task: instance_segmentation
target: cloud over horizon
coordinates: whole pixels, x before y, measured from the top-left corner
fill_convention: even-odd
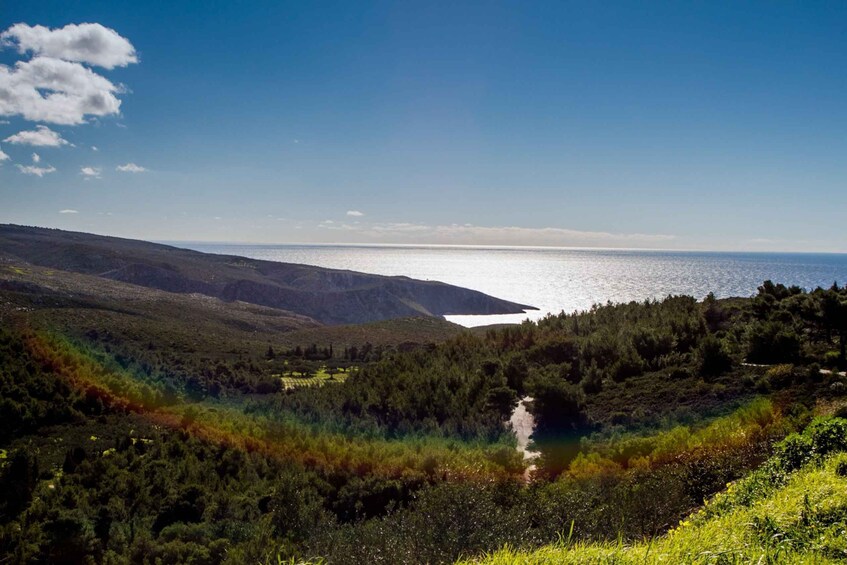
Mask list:
[[[80,174],[87,178],[85,179],[94,178],[101,178],[101,168],[97,167],[83,166],[85,167],[81,167]]]
[[[586,231],[552,227],[532,228],[513,226],[479,226],[468,224],[430,225],[426,224],[397,222],[364,224],[352,224],[324,221],[318,224],[318,228],[327,230],[344,231],[346,239],[355,239],[359,242],[419,243],[453,245],[530,246],[574,247],[637,247],[654,248],[676,240],[676,235],[661,234],[617,233],[598,231]]]

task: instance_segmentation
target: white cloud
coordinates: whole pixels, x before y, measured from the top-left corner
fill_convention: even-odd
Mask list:
[[[124,165],[117,166],[116,169],[117,171],[133,173],[140,173],[148,171],[146,168],[135,164],[131,162]]]
[[[0,148],[0,162],[2,162],[10,159],[10,157],[4,152]]]
[[[29,175],[34,175],[42,178],[45,174],[53,173],[57,170],[52,166],[43,167],[33,166],[26,166],[18,164],[17,166],[21,173]]]
[[[84,124],[86,116],[102,116],[119,114],[121,102],[117,97],[124,89],[88,68],[84,64],[101,66],[110,69],[138,61],[132,44],[115,32],[98,24],[69,25],[59,29],[51,30],[45,27],[16,24],[0,34],[0,47],[15,47],[20,54],[33,53],[31,60],[16,62],[13,67],[0,64],[0,116],[22,115],[26,120],[68,125]]]
[[[91,146],[91,150],[95,152],[99,151],[98,147],[96,146]]]
[[[115,96],[123,90],[102,76],[79,64],[45,57],[38,57],[28,61],[19,61],[12,67],[0,66],[0,116],[22,115],[26,120],[68,125],[84,124],[86,115],[99,116],[114,115],[119,113],[121,101]]]
[[[36,153],[32,153],[32,161],[35,163],[39,163],[41,159],[41,157]]]
[[[81,168],[80,174],[87,178],[100,178],[101,174],[101,168],[85,166]]]
[[[51,29],[40,25],[32,26],[22,23],[12,26],[0,35],[0,41],[5,46],[16,47],[19,53],[24,54],[31,51],[35,56],[45,56],[66,61],[84,63],[109,69],[116,67],[124,67],[129,64],[138,62],[136,51],[130,42],[115,31],[96,23],[69,24],[61,28]]]
[[[346,213],[347,216],[356,217],[361,217],[365,215],[363,212],[356,210],[348,210]]]
[[[25,145],[51,147],[56,147],[69,144],[66,140],[61,137],[58,133],[43,125],[38,125],[35,130],[29,130],[21,131],[3,140],[8,143]]]
[[[64,209],[59,211],[59,214],[76,214],[80,213],[76,210],[72,209]]]

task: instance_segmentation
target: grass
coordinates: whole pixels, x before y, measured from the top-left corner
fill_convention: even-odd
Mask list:
[[[734,495],[734,491],[749,489],[744,483],[758,480],[756,476],[728,485],[727,491],[717,496],[702,510],[665,535],[655,539],[634,543],[592,543],[572,542],[564,536],[559,543],[526,552],[507,547],[479,559],[463,562],[496,565],[538,564],[677,564],[795,563],[806,564],[842,563],[847,559],[847,479],[843,475],[847,466],[847,454],[839,453],[820,463],[811,463],[790,476],[784,486],[762,493],[758,499],[750,501]],[[709,505],[717,505],[721,510],[710,510]]]
[[[349,376],[354,369],[348,368],[334,368],[331,374],[327,366],[321,366],[315,374],[310,375],[295,371],[288,372],[283,375],[274,375],[280,377],[286,389],[290,389],[299,387],[322,386],[325,384],[340,383],[344,382]]]

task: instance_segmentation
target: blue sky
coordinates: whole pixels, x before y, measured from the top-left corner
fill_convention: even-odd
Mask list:
[[[119,111],[100,105],[71,124],[46,119],[14,101],[0,108],[0,150],[9,157],[0,163],[0,221],[159,240],[289,242],[498,244],[711,249],[846,251],[847,167],[847,43],[845,3],[377,2],[41,2],[6,3],[0,11],[0,32],[22,22],[0,51],[0,93],[19,64],[49,56],[97,74],[113,85]],[[107,41],[81,55],[51,41],[71,34],[68,24],[96,23]],[[53,147],[7,141],[22,131],[42,132],[47,127],[69,143]],[[145,171],[118,171],[130,163]]]

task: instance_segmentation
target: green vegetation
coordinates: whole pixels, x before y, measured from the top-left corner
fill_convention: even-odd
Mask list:
[[[792,500],[794,480],[837,484],[826,455],[841,449],[842,423],[815,423],[802,435],[791,436],[819,415],[845,412],[842,308],[847,292],[838,287],[807,292],[766,282],[753,299],[670,297],[661,301],[597,306],[586,312],[546,317],[537,323],[443,334],[444,326],[423,319],[421,335],[441,338],[413,340],[415,320],[398,322],[399,338],[389,339],[391,322],[379,322],[372,341],[358,328],[300,328],[275,331],[273,310],[198,298],[182,317],[167,316],[176,299],[168,294],[146,294],[121,306],[106,283],[98,300],[60,293],[44,295],[18,283],[5,290],[0,312],[6,322],[0,334],[0,479],[5,497],[0,508],[0,551],[11,562],[130,562],[259,563],[318,558],[330,563],[442,563],[474,558],[510,546],[494,559],[581,554],[625,560],[660,548],[675,559],[697,546],[686,529],[666,532],[710,499],[689,530],[711,533],[708,524],[721,520],[726,533],[702,551],[714,551],[731,535],[748,536],[742,525],[757,507],[717,496],[728,484],[771,484],[780,490],[750,492],[750,501]],[[532,448],[542,453],[530,482],[506,422],[518,399],[529,394],[537,426]],[[744,546],[772,557],[835,554],[835,538],[825,548]],[[782,535],[797,541],[806,522],[791,522],[791,501],[783,515],[767,510]],[[286,386],[285,378],[299,384],[336,382],[323,386]],[[725,559],[747,560],[746,552]]]
[[[256,260],[242,257],[203,253],[155,243],[44,228],[0,224],[0,250],[5,258],[52,273],[54,269],[101,281],[120,281],[140,289],[156,289],[175,294],[193,294],[230,303],[235,301],[273,310],[280,317],[287,317],[293,322],[309,322],[314,325],[354,324],[407,317],[440,316],[447,313],[466,314],[497,314],[520,313],[529,307],[492,297],[479,292],[434,281],[417,280],[406,277],[391,277],[305,265]]]
[[[726,490],[706,502],[703,509],[680,522],[677,526],[661,537],[629,544],[622,540],[612,543],[575,542],[569,537],[564,537],[556,543],[531,552],[523,552],[508,548],[466,563],[484,563],[492,565],[520,564],[659,563],[842,563],[847,556],[847,452],[847,421],[836,418],[815,421],[803,434],[793,434],[776,446],[776,455],[759,469],[743,479],[728,485]]]
[[[339,367],[329,367],[324,365],[319,367],[315,373],[292,371],[279,375],[286,389],[291,389],[299,387],[320,386],[327,384],[341,383],[346,381],[351,372],[351,368]]]

